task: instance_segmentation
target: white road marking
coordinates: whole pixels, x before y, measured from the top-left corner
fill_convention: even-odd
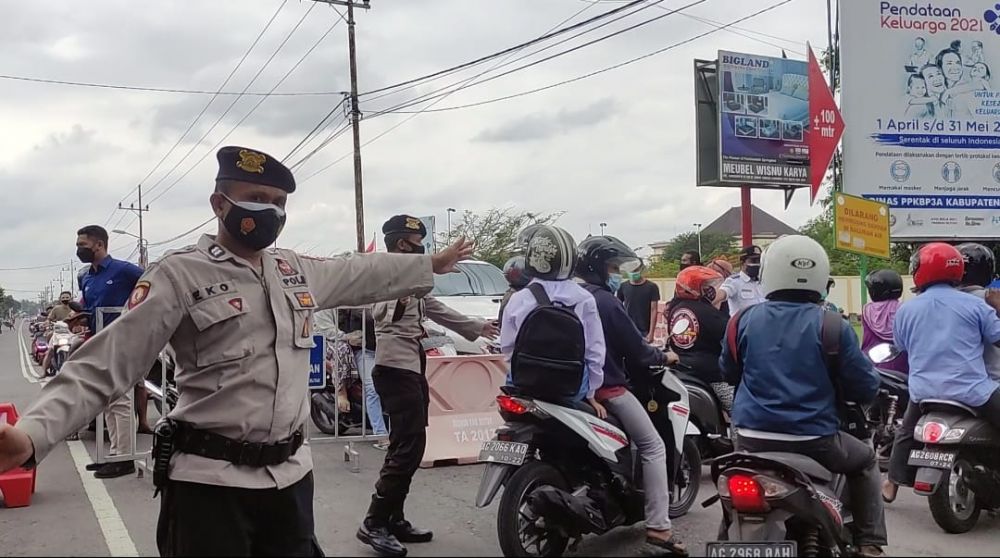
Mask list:
[[[86,471],[85,466],[92,461],[83,443],[79,441],[68,441],[67,444],[84,488],[98,521],[110,554],[115,557],[122,556],[132,557],[139,555],[126,527],[113,501],[101,480],[94,478],[92,474]]]
[[[34,374],[29,352],[26,347],[23,336],[23,328],[18,326],[16,342],[18,346],[19,365],[20,364],[22,375],[29,383],[40,383],[41,379]]]

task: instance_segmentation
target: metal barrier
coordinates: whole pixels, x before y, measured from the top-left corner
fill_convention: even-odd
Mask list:
[[[95,441],[96,463],[101,464],[116,462],[123,462],[134,461],[138,464],[137,473],[141,479],[144,471],[152,472],[150,461],[151,451],[137,452],[137,427],[136,414],[137,404],[133,396],[135,386],[131,386],[122,397],[129,400],[128,425],[132,451],[128,453],[111,455],[105,451],[104,440],[104,434],[106,427],[105,418],[105,411],[100,412],[95,419],[96,425],[96,437]],[[95,311],[95,335],[105,328],[106,314],[121,314],[124,308],[120,307],[97,307]],[[162,370],[161,385],[164,385],[166,377],[165,370]]]
[[[307,425],[307,438],[310,444],[319,443],[346,442],[344,449],[344,460],[352,472],[361,472],[360,455],[353,445],[357,442],[365,442],[383,440],[388,436],[368,434],[369,411],[365,387],[364,370],[368,368],[370,356],[366,344],[368,329],[367,321],[363,316],[371,309],[367,307],[342,307],[329,310],[334,317],[333,324],[343,335],[337,316],[340,310],[349,311],[358,311],[362,313],[360,346],[357,350],[359,357],[355,359],[356,367],[340,378],[335,370],[328,374],[327,369],[327,356],[332,350],[334,362],[336,359],[337,343],[347,343],[342,336],[324,337],[326,343],[332,343],[323,354],[322,370],[324,379],[329,375],[333,383],[332,387],[325,383],[321,386],[310,385],[310,418]],[[351,407],[349,387],[350,381],[361,381],[361,401],[360,434],[347,435],[342,432],[341,412],[336,396],[340,388],[344,388]],[[319,429],[313,422],[313,398],[317,391],[324,391],[334,396],[334,435],[318,434],[313,428]],[[356,352],[354,347],[349,345],[353,359]],[[369,374],[369,382],[373,382]],[[387,429],[392,427],[387,424]]]

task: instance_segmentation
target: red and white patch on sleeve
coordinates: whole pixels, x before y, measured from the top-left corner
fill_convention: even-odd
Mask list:
[[[133,309],[147,299],[148,296],[151,289],[151,283],[147,281],[139,281],[135,287],[129,298],[128,305],[128,309]]]

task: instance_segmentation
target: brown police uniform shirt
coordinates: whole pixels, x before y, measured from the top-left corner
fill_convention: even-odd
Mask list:
[[[73,312],[69,305],[58,304],[53,307],[46,319],[50,322],[64,321]]]
[[[36,462],[69,434],[80,429],[111,401],[116,400],[140,380],[168,341],[177,358],[175,376],[180,398],[170,417],[233,439],[268,444],[286,440],[308,420],[310,402],[308,389],[309,355],[313,346],[312,315],[315,310],[365,304],[429,292],[434,283],[430,256],[371,254],[324,260],[306,258],[286,249],[264,253],[262,271],[218,245],[212,236],[204,235],[198,245],[175,251],[150,266],[137,284],[125,313],[75,352],[17,424],[34,442]],[[173,480],[243,488],[285,488],[300,480],[313,468],[308,443],[283,464],[259,468],[235,465],[228,462],[179,453],[172,458],[170,476]]]
[[[466,316],[448,307],[431,296],[427,295],[422,298],[411,297],[399,317],[395,320],[399,299],[375,304],[372,311],[376,328],[376,366],[390,367],[421,373],[420,364],[421,341],[426,335],[423,325],[424,318],[428,318],[440,325],[456,332],[471,341],[476,340],[480,335],[485,324],[485,320]]]

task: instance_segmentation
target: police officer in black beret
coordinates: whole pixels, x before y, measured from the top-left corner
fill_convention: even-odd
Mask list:
[[[390,423],[389,446],[370,507],[356,537],[384,556],[406,556],[407,550],[403,543],[430,542],[433,532],[416,528],[404,516],[404,505],[413,476],[419,467],[426,445],[426,427],[428,423],[429,388],[425,377],[426,357],[421,341],[427,336],[422,323],[428,318],[474,342],[480,336],[493,340],[499,332],[494,324],[478,318],[467,317],[449,308],[429,295],[407,297],[375,304],[372,312],[376,325],[376,358],[372,376],[384,410],[389,415]],[[423,254],[426,229],[420,219],[407,215],[396,215],[384,224],[385,245],[390,253]]]
[[[287,167],[266,153],[243,147],[225,147],[218,152],[219,171],[210,203],[219,223],[217,235],[204,235],[196,245],[173,251],[148,267],[129,298],[126,311],[107,328],[75,351],[14,428],[0,423],[0,473],[17,466],[34,466],[64,439],[137,384],[169,341],[175,354],[178,403],[156,427],[154,482],[162,498],[156,542],[162,556],[321,556],[314,532],[312,457],[303,435],[310,408],[307,373],[313,340],[312,319],[313,311],[427,294],[433,286],[433,274],[451,272],[458,261],[471,255],[472,246],[463,240],[432,256],[377,254],[325,260],[306,257],[284,249],[269,249],[285,226],[287,197],[295,190],[295,180]],[[404,432],[407,426],[401,421],[392,426]]]

